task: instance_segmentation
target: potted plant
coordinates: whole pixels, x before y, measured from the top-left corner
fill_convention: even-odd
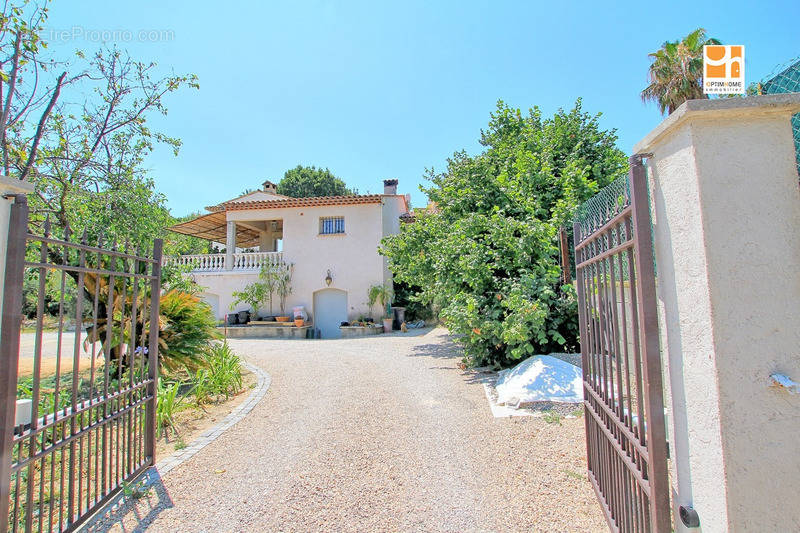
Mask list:
[[[280,322],[288,322],[289,318],[285,313],[286,300],[288,296],[292,291],[291,284],[293,269],[293,264],[289,264],[280,271],[279,270],[275,287],[280,301],[281,316],[276,317],[276,320]]]
[[[384,333],[390,333],[393,329],[393,322],[394,320],[392,315],[391,317],[391,311],[387,311],[387,315],[384,316],[383,321],[383,325]]]
[[[275,292],[280,275],[280,271],[277,270],[269,265],[266,264],[261,267],[259,274],[259,281],[263,286],[264,299],[268,303],[270,320],[272,317],[273,295]]]
[[[384,332],[388,333],[392,331],[392,325],[393,319],[390,308],[394,295],[391,285],[388,283],[381,285],[374,285],[369,288],[368,293],[368,302],[370,309],[377,303],[383,311],[383,320]]]
[[[252,316],[256,316],[260,305],[264,299],[264,285],[258,282],[255,282],[244,287],[243,291],[234,291],[232,294],[235,299],[231,306],[231,311],[240,303],[246,303],[252,310]],[[239,323],[246,324],[249,313],[246,311],[239,311],[238,318]]]

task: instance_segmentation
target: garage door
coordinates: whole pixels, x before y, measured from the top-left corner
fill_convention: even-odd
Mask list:
[[[315,292],[313,306],[315,328],[319,330],[322,338],[338,338],[341,336],[339,326],[342,322],[347,320],[347,295],[346,291],[335,289],[325,289]]]

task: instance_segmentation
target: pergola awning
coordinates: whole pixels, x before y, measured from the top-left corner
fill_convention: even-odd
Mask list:
[[[172,226],[166,229],[174,232],[216,242],[225,243],[227,238],[227,223],[225,210],[212,213]],[[252,229],[236,224],[236,246],[242,248],[258,247],[260,244],[260,236],[258,232]]]

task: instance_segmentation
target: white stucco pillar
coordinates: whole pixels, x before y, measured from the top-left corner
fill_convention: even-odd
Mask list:
[[[678,506],[692,506],[698,513],[702,531],[800,531],[800,395],[773,385],[769,375],[778,372],[800,382],[800,194],[790,116],[800,111],[800,94],[686,102],[634,148],[636,153],[652,153],[649,164],[659,296],[664,326],[661,335],[671,395],[670,432],[676,531],[688,531],[677,517]]]
[[[228,270],[233,270],[233,257],[236,247],[236,223],[233,221],[227,221],[226,246],[225,269]]]
[[[10,212],[13,199],[8,199],[4,198],[5,195],[16,194],[28,194],[33,192],[34,188],[33,184],[27,181],[23,182],[17,179],[0,176],[0,315],[2,315],[3,300],[5,276],[5,269]]]

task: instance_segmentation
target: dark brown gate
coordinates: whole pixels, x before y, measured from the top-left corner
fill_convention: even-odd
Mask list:
[[[112,246],[88,245],[86,233],[74,243],[68,228],[60,239],[51,234],[47,223],[42,237],[27,232],[27,199],[18,195],[12,207],[3,295],[2,340],[0,347],[0,392],[3,396],[0,417],[0,516],[9,516],[0,522],[0,531],[72,531],[154,462],[158,357],[158,324],[162,242],[156,240],[151,258]],[[35,321],[30,332],[21,332],[23,303],[35,309]]]
[[[576,274],[583,369],[586,436],[589,477],[612,531],[633,532],[671,532],[670,499],[667,472],[667,455],[654,267],[646,177],[640,156],[632,156],[629,175],[613,183],[582,206],[574,227]]]

